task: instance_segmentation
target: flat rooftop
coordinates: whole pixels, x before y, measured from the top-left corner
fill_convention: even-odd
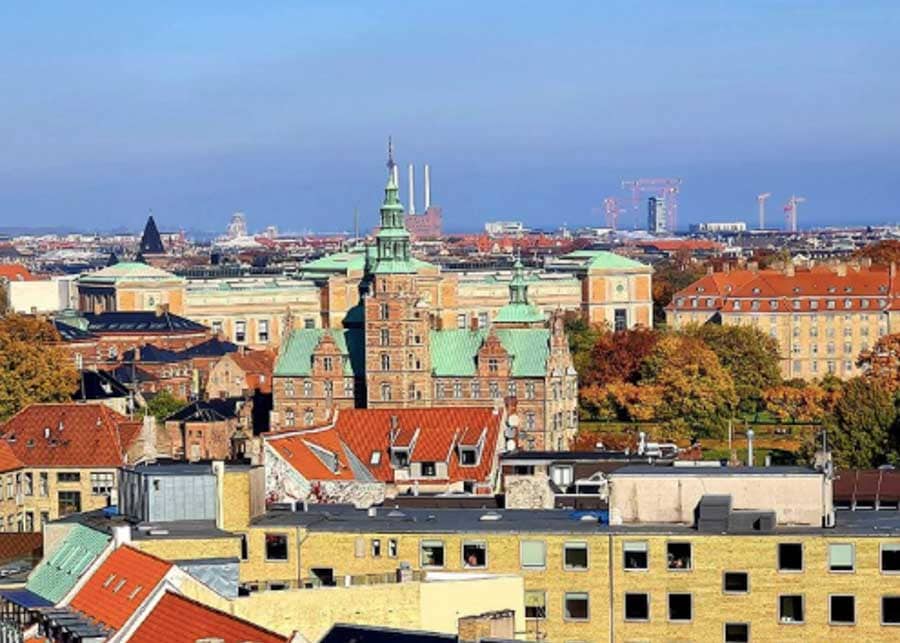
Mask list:
[[[617,469],[610,475],[619,476],[629,475],[650,476],[733,476],[796,476],[800,475],[821,476],[822,472],[808,467],[796,466],[748,467],[749,466],[729,467],[687,466],[658,466],[642,464],[640,465],[628,465]]]

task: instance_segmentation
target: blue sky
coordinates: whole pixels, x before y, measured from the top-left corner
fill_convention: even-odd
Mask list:
[[[0,225],[71,225],[86,229],[140,226],[152,207],[162,228],[223,229],[232,211],[245,210],[252,229],[274,224],[285,230],[348,230],[356,206],[364,225],[375,224],[385,176],[385,138],[392,134],[400,163],[432,164],[434,201],[444,207],[446,228],[477,229],[485,219],[521,219],[535,226],[599,224],[601,199],[618,193],[619,180],[641,176],[681,176],[681,221],[753,219],[757,192],[773,191],[768,216],[781,222],[781,206],[793,192],[809,198],[801,207],[801,225],[900,222],[900,4],[894,1],[612,2],[445,1],[169,2],[64,3],[34,1],[0,3]]]

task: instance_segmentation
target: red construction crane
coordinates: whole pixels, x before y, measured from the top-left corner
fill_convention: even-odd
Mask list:
[[[806,201],[805,197],[792,196],[784,207],[786,225],[786,229],[790,232],[798,232],[798,204]]]
[[[678,201],[677,200],[682,180],[678,178],[641,178],[633,180],[622,180],[622,190],[630,190],[635,228],[639,228],[641,208],[642,195],[648,193],[664,199],[667,216],[667,221],[670,232],[674,232],[677,226]]]

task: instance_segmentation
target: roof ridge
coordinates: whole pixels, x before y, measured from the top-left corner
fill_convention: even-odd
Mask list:
[[[196,606],[216,613],[251,627],[262,632],[287,640],[289,639],[276,632],[236,615],[203,603],[195,599],[170,589],[166,589],[162,598],[166,596],[171,596],[176,599],[183,600]]]

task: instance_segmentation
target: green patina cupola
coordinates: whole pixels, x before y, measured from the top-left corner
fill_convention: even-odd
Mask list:
[[[528,286],[521,261],[517,259],[509,286],[509,303],[501,308],[494,320],[495,323],[504,324],[520,324],[531,325],[545,322],[545,316],[534,306],[528,302]]]
[[[376,254],[373,271],[377,274],[392,273],[411,273],[416,271],[410,255],[410,235],[405,226],[405,209],[399,199],[399,189],[395,179],[393,157],[389,157],[388,166],[389,172],[383,204],[380,209],[381,219],[380,228],[376,236]]]
[[[516,259],[513,276],[509,286],[509,304],[528,304],[527,291],[528,287],[525,280],[523,266],[520,259]]]

